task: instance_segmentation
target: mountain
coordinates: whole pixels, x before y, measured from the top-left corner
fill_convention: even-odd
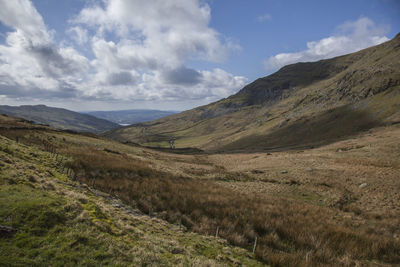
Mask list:
[[[96,117],[117,123],[121,125],[128,125],[143,122],[155,120],[164,117],[177,113],[178,112],[172,111],[153,110],[139,109],[135,109],[131,110],[107,111],[91,111],[86,113]]]
[[[236,94],[217,102],[154,121],[132,125],[107,132],[106,136],[122,141],[128,141],[155,147],[168,147],[169,140],[174,139],[176,148],[195,147],[210,151],[259,150],[274,150],[317,146],[345,138],[380,125],[396,123],[400,121],[400,33],[395,38],[385,43],[350,54],[316,62],[298,63],[286,66],[273,74],[250,83]]]
[[[2,105],[0,108],[0,113],[15,116],[41,124],[47,124],[55,128],[72,130],[80,132],[88,132],[99,133],[108,130],[120,127],[118,124],[86,114],[77,113],[66,109],[50,107],[43,105],[32,105],[12,106]]]

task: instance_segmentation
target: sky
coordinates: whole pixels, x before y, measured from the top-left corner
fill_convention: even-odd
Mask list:
[[[207,104],[236,93],[247,84],[258,78],[271,74],[287,64],[320,60],[354,52],[386,41],[394,37],[400,30],[400,0],[356,0],[348,1],[306,0],[302,1],[268,0],[34,0],[0,0],[0,105],[44,104],[79,111],[137,109],[184,110]]]

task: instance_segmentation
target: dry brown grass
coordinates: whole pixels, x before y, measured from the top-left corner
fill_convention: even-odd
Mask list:
[[[350,220],[336,220],[336,209],[318,206],[281,197],[258,194],[250,195],[246,192],[241,193],[211,180],[199,180],[175,176],[152,169],[146,163],[121,155],[87,148],[75,149],[69,152],[74,159],[69,165],[78,175],[79,180],[107,192],[111,192],[150,215],[156,215],[173,223],[181,223],[188,229],[205,234],[214,235],[217,227],[219,227],[219,235],[235,245],[251,248],[256,235],[258,239],[256,254],[259,258],[273,265],[340,264],[345,258],[347,263],[364,262],[372,260],[389,263],[400,262],[400,242],[389,237],[380,235],[375,229],[362,225],[355,226]]]

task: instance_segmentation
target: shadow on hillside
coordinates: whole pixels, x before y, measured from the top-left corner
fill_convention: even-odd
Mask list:
[[[280,151],[284,150],[314,148],[332,143],[336,141],[346,139],[359,133],[381,125],[380,121],[370,113],[362,110],[357,110],[353,107],[349,106],[344,106],[329,110],[311,117],[306,117],[284,126],[282,126],[265,135],[253,135],[242,138],[220,149],[221,152],[268,151]]]

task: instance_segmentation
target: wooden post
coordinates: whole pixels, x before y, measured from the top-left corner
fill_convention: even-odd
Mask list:
[[[256,249],[257,243],[257,237],[256,235],[254,244],[253,248],[253,252],[254,254]]]
[[[219,226],[217,226],[215,238],[218,238],[219,228]]]

